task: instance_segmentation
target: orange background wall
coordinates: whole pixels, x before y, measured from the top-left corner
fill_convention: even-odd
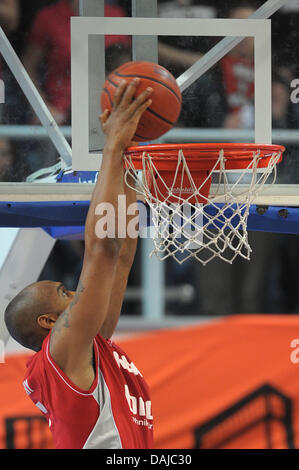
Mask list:
[[[155,448],[194,448],[198,447],[215,448],[276,448],[299,447],[299,364],[292,362],[291,353],[296,360],[296,352],[290,343],[299,337],[299,319],[295,316],[245,315],[230,317],[203,325],[148,333],[118,341],[147,380],[151,390],[155,428]],[[40,419],[41,415],[25,393],[22,384],[28,355],[15,355],[6,358],[6,362],[0,366],[0,448],[10,447],[21,448],[52,448],[52,440],[46,422]],[[30,421],[26,417],[34,417]]]

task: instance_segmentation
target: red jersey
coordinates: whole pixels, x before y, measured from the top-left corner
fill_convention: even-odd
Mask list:
[[[140,372],[121,348],[110,340],[105,340],[101,335],[97,335],[94,341],[94,353],[96,373],[94,381],[89,390],[85,391],[73,384],[54,361],[49,352],[50,334],[43,342],[42,349],[33,356],[27,363],[27,373],[23,384],[26,392],[48,421],[53,436],[55,448],[62,449],[137,449],[153,448],[153,422],[148,387]]]
[[[249,103],[253,103],[254,97],[254,65],[251,61],[229,55],[226,55],[221,61],[221,65],[225,89],[226,91],[228,104],[231,111],[238,111],[243,106]]]
[[[42,49],[45,54],[46,77],[44,86],[48,101],[60,111],[66,113],[70,111],[71,97],[71,49],[70,26],[71,16],[75,15],[68,0],[61,0],[54,4],[40,10],[37,14],[32,26],[28,40],[30,46],[31,43]],[[122,44],[126,46],[130,46],[130,40],[129,36],[111,35],[105,36],[105,44],[106,48],[114,44]],[[121,17],[125,16],[125,11],[120,7],[116,5],[105,5],[105,17]]]

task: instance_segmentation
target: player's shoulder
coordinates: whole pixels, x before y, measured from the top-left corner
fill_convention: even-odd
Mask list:
[[[47,336],[42,345],[42,346],[41,350],[35,353],[31,356],[29,358],[27,361],[26,366],[26,377],[37,375],[43,371],[44,369],[45,358],[47,347],[49,340],[49,336]]]
[[[43,377],[44,371],[44,365],[43,354],[42,350],[34,354],[27,360],[26,367],[26,371],[25,375],[23,379],[23,385],[27,394],[30,395],[38,389],[40,389],[44,379]]]
[[[109,348],[113,347],[115,343],[112,340],[101,335],[101,333],[98,333],[95,338],[96,343],[99,345],[103,345],[105,347]]]
[[[102,353],[113,354],[114,351],[124,354],[124,352],[119,345],[110,338],[106,338],[104,337],[99,333],[98,333],[95,338],[96,343]]]
[[[110,338],[111,339],[106,339],[102,336],[99,334],[95,337],[97,344],[101,347],[102,344],[104,351],[110,352],[114,357],[115,358],[120,358],[125,356],[127,361],[131,362],[131,360],[128,354],[127,353],[118,342],[116,342]]]

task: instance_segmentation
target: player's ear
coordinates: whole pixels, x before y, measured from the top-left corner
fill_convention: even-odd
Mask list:
[[[37,324],[43,328],[48,329],[50,330],[55,324],[59,315],[55,314],[47,313],[49,314],[44,314],[39,316],[37,319]]]

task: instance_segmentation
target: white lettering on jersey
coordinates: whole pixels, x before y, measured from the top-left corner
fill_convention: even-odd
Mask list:
[[[120,358],[119,355],[116,351],[113,351],[113,354],[116,361],[120,369],[120,367],[122,367],[135,375],[140,375],[142,378],[142,375],[137,368],[133,363],[134,362],[129,363],[126,357],[123,354]]]
[[[142,398],[143,397],[136,398],[135,396],[131,395],[130,394],[129,389],[127,385],[125,385],[125,395],[127,399],[130,410],[134,415],[139,415],[140,417],[144,416],[147,420],[151,419],[152,421],[153,417],[151,414],[151,401],[149,400],[145,402]]]
[[[132,419],[134,423],[135,423],[140,426],[146,426],[150,429],[154,428],[153,427],[153,424],[148,421],[147,419],[143,419],[139,420],[137,418],[133,417]]]

